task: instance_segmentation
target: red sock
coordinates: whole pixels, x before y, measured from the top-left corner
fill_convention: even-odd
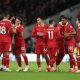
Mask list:
[[[77,60],[78,69],[80,70],[80,57],[78,57]]]
[[[76,64],[73,54],[71,54],[73,53],[69,54],[70,60],[70,68],[72,68],[76,66]]]
[[[23,57],[26,65],[28,65],[28,59],[26,55],[24,56]]]
[[[37,61],[37,66],[40,67],[41,67],[41,62],[39,61]]]
[[[9,61],[9,55],[6,55],[6,67],[9,68],[9,63],[10,59]]]
[[[53,66],[53,65],[55,62],[57,58],[58,57],[54,57],[54,58],[50,60],[49,65],[52,66]]]
[[[58,58],[56,62],[57,67],[60,63],[61,63],[62,59],[63,58]]]
[[[59,55],[57,58],[56,63],[57,67],[61,62],[64,56],[64,54],[63,55]]]
[[[2,65],[6,66],[6,59],[5,55],[3,55],[2,60]]]
[[[48,56],[45,57],[47,65],[49,65],[49,60]]]
[[[21,56],[20,56],[18,57],[17,58],[17,62],[19,67],[22,67],[21,60]]]

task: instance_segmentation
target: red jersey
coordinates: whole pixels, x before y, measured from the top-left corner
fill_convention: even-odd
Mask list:
[[[75,31],[71,24],[70,23],[66,23],[66,25],[64,27],[61,22],[58,24],[58,27],[60,27],[60,32],[62,36],[66,33],[68,34],[74,31]],[[71,39],[75,37],[73,35],[69,35],[70,40]],[[67,40],[66,38],[65,40]]]
[[[15,42],[19,42],[24,41],[23,34],[24,29],[23,25],[18,26],[16,28],[16,32],[17,32],[14,36],[14,38]]]
[[[58,40],[60,36],[60,33],[58,29],[53,27],[54,28],[50,27],[48,28],[47,29],[47,36],[46,34],[47,38],[47,44],[49,48],[53,48],[53,46],[58,47]]]
[[[79,43],[80,41],[80,25],[78,25],[77,34],[77,39]]]
[[[45,38],[47,26],[48,25],[44,25],[43,27],[39,25],[35,25],[32,32],[32,37],[35,38],[36,38],[36,43],[40,43],[38,44],[43,45],[44,42],[45,44],[46,39]],[[42,36],[39,36],[39,34],[42,34]]]
[[[13,31],[11,30],[12,26],[12,25],[10,21],[6,19],[4,19],[0,21],[0,42],[9,42],[11,39],[10,35],[10,31]]]

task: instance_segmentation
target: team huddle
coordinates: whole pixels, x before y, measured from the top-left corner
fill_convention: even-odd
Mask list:
[[[57,67],[60,64],[65,54],[68,54],[70,58],[69,62],[70,64],[70,69],[66,72],[80,72],[80,51],[79,53],[80,49],[80,17],[78,17],[76,23],[78,27],[77,31],[75,31],[75,30],[69,22],[66,16],[62,15],[60,18],[60,20],[58,24],[57,25],[56,27],[55,24],[54,20],[50,20],[49,23],[48,27],[43,21],[42,18],[38,17],[40,18],[37,18],[37,23],[34,27],[32,33],[32,37],[37,39],[36,40],[35,52],[37,55],[37,59],[38,71],[41,71],[41,67],[40,54],[44,55],[47,65],[46,71],[49,72],[55,72],[56,70],[55,66],[54,68],[54,63]],[[74,35],[76,35],[77,33],[77,43],[78,41],[77,48],[77,64],[74,57],[73,54],[76,42],[75,41]],[[48,57],[47,55],[49,55],[49,59]]]
[[[46,64],[47,62],[46,72],[55,72],[57,67],[61,62],[65,54],[68,54],[70,58],[69,62],[70,64],[70,69],[66,72],[80,72],[80,41],[80,15],[77,19],[76,23],[78,27],[76,32],[75,30],[72,26],[68,20],[66,16],[62,15],[60,18],[60,20],[56,27],[53,19],[49,20],[49,25],[46,25],[41,17],[38,17],[37,20],[37,24],[33,27],[32,34],[32,38],[34,38],[36,39],[35,52],[36,56],[37,54],[37,60],[38,72],[40,72],[42,70],[41,67],[40,55],[42,54],[45,58]],[[12,71],[9,68],[9,64],[10,60],[9,59],[9,55],[12,50],[12,40],[14,40],[14,49],[13,53],[15,54],[16,60],[18,64],[18,69],[16,70],[17,72],[22,71],[27,72],[30,68],[27,56],[26,55],[26,50],[25,43],[23,35],[24,27],[22,20],[20,17],[15,17],[12,15],[4,14],[2,19],[0,21],[0,55],[3,54],[2,61],[2,65],[0,66],[0,70],[3,71]],[[77,35],[77,52],[76,54],[77,64],[74,57],[73,54],[76,43],[74,36],[75,35]],[[22,67],[21,60],[21,53],[22,55],[26,66],[24,70]],[[14,18],[15,20],[13,24],[13,22]],[[55,63],[56,67],[54,65]]]

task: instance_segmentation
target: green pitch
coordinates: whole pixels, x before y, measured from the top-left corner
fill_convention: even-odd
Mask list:
[[[36,72],[37,70],[37,66],[35,62],[30,62],[30,71],[28,72],[17,72],[15,71],[17,68],[17,63],[15,62],[11,62],[10,65],[10,69],[14,71],[11,72],[1,72],[0,70],[0,80],[80,80],[80,73],[69,73],[64,71],[69,69],[69,64],[67,63],[60,63],[62,64],[58,67],[63,71],[59,72],[56,72],[52,73],[54,72],[46,73],[45,71],[46,65],[43,61],[42,66],[42,70],[44,71],[40,72]],[[24,62],[23,64],[23,68],[25,68]]]

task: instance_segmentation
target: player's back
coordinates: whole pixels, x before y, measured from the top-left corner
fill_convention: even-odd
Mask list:
[[[47,28],[47,39],[48,43],[47,41],[49,47],[53,47],[55,45],[56,47],[57,44],[58,32],[57,28]]]
[[[9,31],[11,27],[11,22],[9,20],[5,19],[4,21],[4,19],[0,21],[0,42],[8,42],[10,40],[10,36]]]

